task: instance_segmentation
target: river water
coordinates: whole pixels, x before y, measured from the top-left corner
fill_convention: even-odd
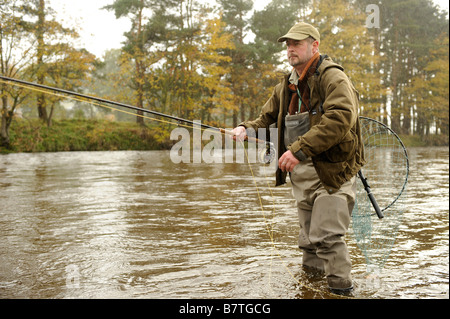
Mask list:
[[[273,188],[264,165],[233,163],[173,164],[167,151],[138,152],[134,151],[113,152],[79,152],[0,155],[0,298],[290,298],[336,298],[328,293],[325,279],[305,273],[301,266],[301,254],[296,246],[298,228],[296,212],[289,185]],[[351,252],[355,285],[354,298],[449,298],[449,148],[413,148],[409,149],[410,175],[407,190],[407,205],[392,252],[382,271],[375,279],[367,276],[365,262],[350,231],[346,238]]]

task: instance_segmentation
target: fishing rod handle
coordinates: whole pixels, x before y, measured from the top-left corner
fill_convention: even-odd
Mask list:
[[[256,143],[261,144],[271,144],[271,143],[265,140],[262,140],[255,137],[253,137],[246,135],[244,140],[247,141]],[[220,129],[221,133],[233,136],[234,137],[236,137],[235,133],[231,131],[224,129]]]

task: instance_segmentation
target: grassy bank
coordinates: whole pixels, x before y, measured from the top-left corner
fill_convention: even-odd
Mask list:
[[[422,137],[415,135],[401,135],[399,136],[404,144],[407,148],[412,147],[420,147],[441,146],[449,146],[449,137],[446,135],[431,135],[423,137]]]
[[[159,128],[142,127],[135,123],[121,122],[112,122],[104,120],[68,120],[54,121],[51,127],[48,127],[38,120],[15,120],[11,125],[10,131],[11,149],[0,148],[0,153],[17,152],[47,152],[70,151],[91,151],[114,150],[148,150],[165,149],[169,147],[167,135]]]
[[[136,123],[126,122],[114,122],[103,120],[66,120],[54,121],[52,126],[48,127],[38,120],[25,120],[15,119],[12,124],[10,129],[11,149],[0,148],[0,153],[21,152],[47,152],[70,151],[93,151],[116,150],[150,150],[169,149],[174,142],[169,140],[169,133],[171,128],[164,130],[161,126],[151,127],[142,127]],[[406,147],[443,146],[448,146],[448,136],[435,135],[424,138],[417,136],[400,136]]]

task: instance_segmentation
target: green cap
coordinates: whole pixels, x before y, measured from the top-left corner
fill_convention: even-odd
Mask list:
[[[309,37],[310,36],[316,40],[320,42],[320,36],[319,32],[316,28],[309,24],[308,23],[300,22],[293,26],[285,36],[278,38],[278,42],[284,42],[289,39],[299,40],[303,40]]]

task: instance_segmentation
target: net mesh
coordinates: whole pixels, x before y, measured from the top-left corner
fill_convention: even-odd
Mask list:
[[[409,171],[409,164],[406,150],[400,138],[389,128],[376,120],[360,117],[361,131],[365,149],[364,150],[367,163],[363,168],[363,173],[384,216],[382,220],[377,216],[361,180],[358,177],[356,202],[352,215],[352,221],[353,233],[357,244],[365,258],[368,272],[381,272],[390,254],[395,242],[405,209],[406,187]]]

